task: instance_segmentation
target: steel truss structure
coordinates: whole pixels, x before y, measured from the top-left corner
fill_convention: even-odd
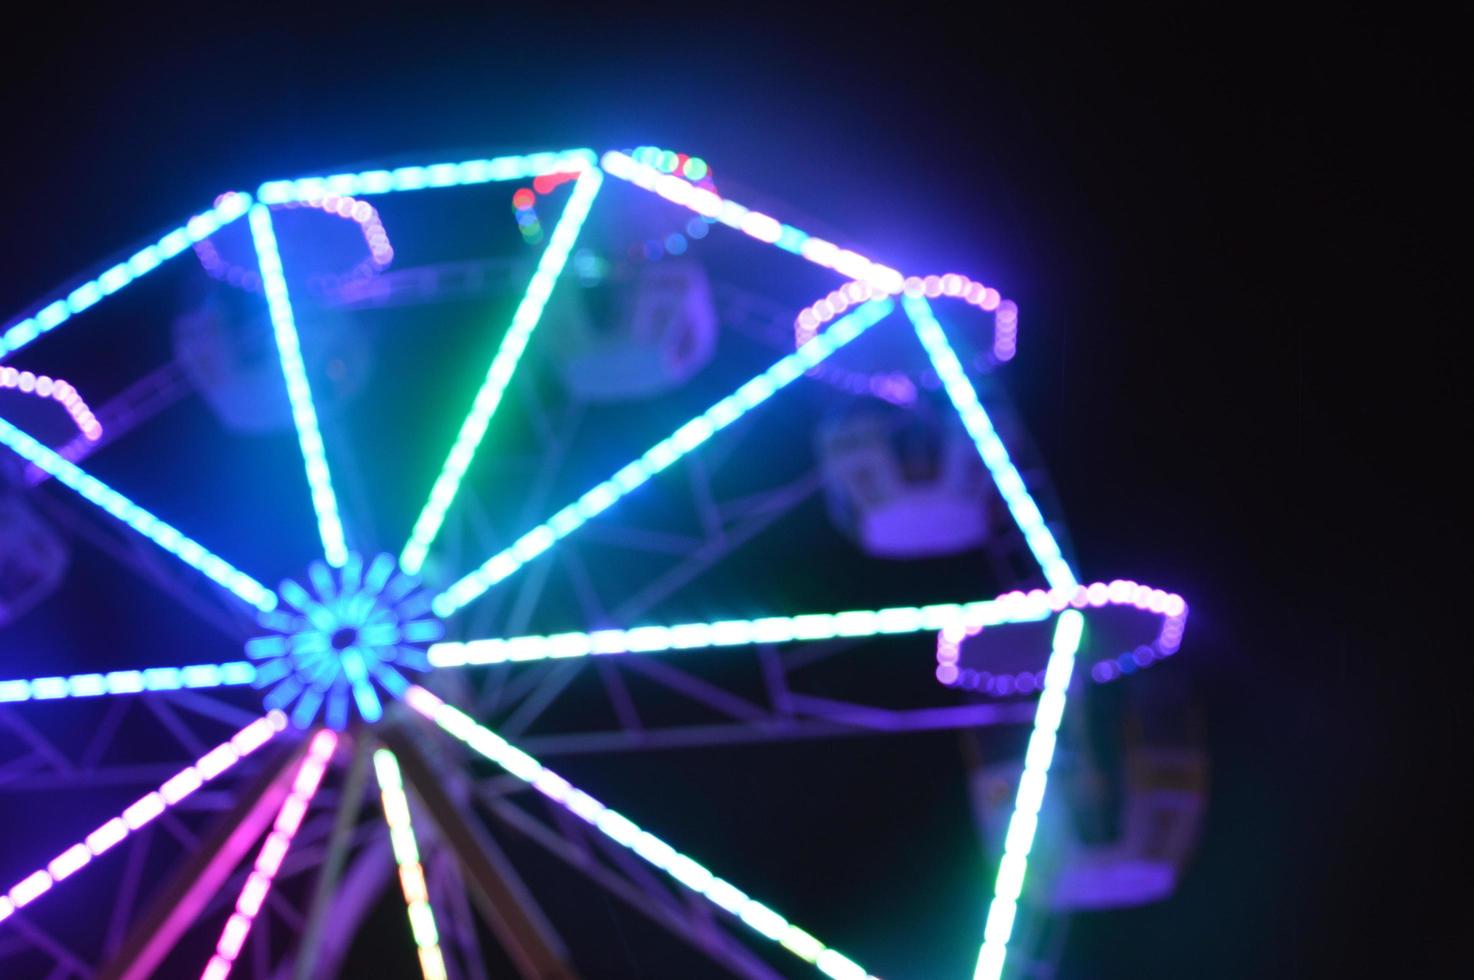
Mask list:
[[[1179,643],[1187,606],[1179,596],[1125,580],[1087,584],[1077,577],[1046,514],[1056,511],[1041,473],[1019,464],[1027,445],[1004,445],[1001,391],[978,391],[933,304],[955,299],[1014,314],[997,293],[961,276],[912,277],[724,197],[656,154],[574,150],[266,182],[252,195],[237,192],[0,332],[0,359],[19,351],[234,221],[249,227],[325,560],[275,591],[161,518],[88,472],[87,458],[189,392],[179,368],[168,364],[95,410],[103,435],[53,448],[0,417],[0,441],[22,461],[19,483],[57,482],[94,508],[89,515],[31,493],[52,520],[137,573],[245,653],[230,661],[0,680],[0,726],[19,749],[0,766],[0,789],[20,793],[70,787],[155,786],[0,893],[0,958],[41,955],[55,976],[144,977],[156,971],[195,923],[227,916],[200,969],[217,980],[247,961],[258,977],[334,975],[376,895],[397,876],[424,976],[485,977],[477,923],[484,923],[519,976],[576,977],[570,951],[502,846],[510,839],[537,849],[736,976],[776,977],[775,949],[836,980],[864,980],[871,972],[740,888],[740,872],[724,878],[550,770],[541,760],[569,755],[1029,724],[1025,766],[989,908],[978,915],[976,977],[1002,976],[1058,733],[1091,608],[1124,603],[1161,618],[1168,653]],[[722,483],[747,417],[869,330],[909,330],[989,473],[1015,529],[988,547],[1000,580],[1024,582],[1031,562],[1048,586],[969,601],[651,625],[651,611],[816,495],[821,478],[812,468],[755,491]],[[464,263],[385,273],[340,291],[344,309],[430,303],[518,284],[522,297],[409,537],[398,555],[360,556],[369,499],[352,453],[315,408],[272,208],[547,176],[573,177],[566,206],[535,262]],[[571,452],[584,408],[549,404],[535,384],[537,325],[606,180],[618,180],[836,275],[854,302],[792,341],[792,311],[725,284],[716,293],[724,324],[762,342],[788,346],[772,364],[556,511],[555,478]],[[1037,700],[896,707],[812,694],[804,677],[857,645],[882,638],[994,628],[1049,622],[1053,637]],[[535,427],[518,528],[506,529],[481,501],[491,488],[462,483],[503,400],[520,397]],[[122,869],[98,967],[32,920],[29,910],[93,863]],[[618,520],[618,503],[667,471],[688,496],[697,531],[678,534]],[[104,761],[121,725],[140,716],[197,762],[187,765]],[[40,700],[106,702],[80,751],[60,746],[32,716]],[[581,674],[591,675],[609,706],[609,723],[563,731],[546,724]],[[630,588],[595,581],[581,548],[619,549],[664,566]],[[580,609],[588,630],[546,635],[526,633],[555,573]],[[747,658],[756,682],[734,685],[687,667],[688,650]],[[174,874],[138,908],[151,850],[181,851]],[[650,717],[650,695],[688,706],[676,723]],[[232,689],[260,690],[264,714],[219,695]],[[502,774],[480,779],[459,765],[466,755],[488,759]],[[284,952],[268,938],[273,917],[297,937]],[[424,573],[433,548],[437,566],[460,570],[446,582]]]

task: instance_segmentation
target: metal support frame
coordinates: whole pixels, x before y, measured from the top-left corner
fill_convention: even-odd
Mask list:
[[[357,738],[353,747],[353,755],[343,787],[325,857],[322,861],[314,887],[305,924],[298,945],[293,971],[294,980],[310,980],[314,975],[313,971],[333,893],[340,881],[355,827],[362,808],[369,769],[369,751],[362,738]]]
[[[458,859],[476,903],[489,927],[526,980],[576,980],[577,975],[569,959],[567,950],[503,852],[480,826],[468,820],[444,787],[443,781],[413,741],[391,726],[380,733],[385,743],[397,755],[407,783],[428,812],[439,834]]]
[[[131,935],[113,961],[99,973],[100,980],[144,980],[155,975],[161,962],[269,827],[288,792],[307,743],[303,742],[277,751],[273,759],[233,808],[217,821],[216,826],[164,888],[155,897],[148,910],[132,928]]]

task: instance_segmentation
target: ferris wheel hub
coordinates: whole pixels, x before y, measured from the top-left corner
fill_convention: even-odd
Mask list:
[[[372,723],[383,717],[385,695],[401,695],[416,676],[429,668],[425,648],[444,634],[443,622],[431,613],[430,596],[417,578],[402,571],[391,555],[382,554],[367,563],[352,553],[340,568],[317,561],[309,565],[303,583],[287,579],[278,590],[279,608],[258,617],[263,633],[246,642],[245,650],[257,667],[255,686],[262,690],[266,707],[284,711],[299,728],[321,723],[342,730],[355,718]]]

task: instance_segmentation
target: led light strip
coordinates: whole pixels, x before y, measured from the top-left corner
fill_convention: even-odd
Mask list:
[[[330,195],[325,198],[286,202],[283,206],[289,209],[301,207],[316,209],[337,217],[354,221],[362,234],[370,254],[341,277],[334,277],[335,284],[343,278],[354,279],[370,276],[386,268],[393,259],[394,252],[377,210],[366,201]],[[207,238],[195,243],[194,251],[202,266],[210,276],[236,287],[253,291],[260,291],[260,274],[243,268],[222,257],[213,241]]]
[[[290,790],[280,807],[273,825],[242,888],[234,909],[223,929],[215,951],[202,973],[202,980],[225,980],[238,956],[325,773],[337,745],[337,734],[324,728],[313,737]]]
[[[612,630],[435,643],[427,653],[434,668],[613,654],[646,653],[768,643],[907,634],[952,628],[980,627],[1045,620],[1052,612],[1042,593],[1036,597],[1017,592],[989,601],[816,614]]]
[[[1071,609],[1060,612],[1027,750],[1024,768],[986,923],[974,980],[993,980],[1001,976],[1030,850],[1032,846],[1059,726],[1085,621],[1079,610]],[[938,375],[1051,587],[1073,593],[1079,584],[1011,460],[925,297],[905,297],[903,306]]]
[[[998,871],[973,980],[996,980],[1001,977],[1032,845],[1036,835],[1039,811],[1042,804],[1076,655],[1083,634],[1084,616],[1072,608],[1059,614],[1045,677],[1025,755],[1025,761]]]
[[[255,666],[247,661],[144,669],[8,680],[0,680],[0,703],[131,694],[144,692],[246,685],[253,683],[257,672]]]
[[[1059,546],[980,402],[973,386],[925,298],[906,296],[903,307],[992,478],[1051,587],[1072,589],[1079,584],[1075,575],[1063,558]]]
[[[239,760],[253,753],[285,727],[287,718],[280,712],[271,712],[244,727],[228,740],[207,753],[192,765],[188,766],[89,834],[82,841],[65,850],[44,867],[25,877],[0,897],[0,922],[29,904],[126,838],[130,834],[155,819],[167,809],[234,766]]]
[[[593,826],[602,833],[740,920],[757,934],[775,942],[836,980],[870,980],[863,968],[719,877],[618,813],[579,790],[491,731],[423,688],[412,685],[404,699],[407,704],[482,755]]]
[[[579,171],[592,168],[597,160],[592,150],[575,149],[562,152],[552,152],[445,163],[287,180],[268,181],[260,186],[257,196],[261,203],[271,205],[322,198],[329,195],[356,196],[480,184],[490,182],[521,180],[549,173]]]
[[[1017,307],[1012,301],[1004,300],[997,290],[958,273],[920,277],[911,276],[904,279],[903,290],[906,296],[933,298],[945,297],[960,299],[984,311],[995,313],[993,356],[999,362],[1010,360],[1016,354],[1017,332]],[[879,295],[879,290],[867,283],[855,281],[839,288],[802,310],[795,319],[795,341],[800,345],[816,334],[820,326],[854,305]]]
[[[0,417],[0,442],[89,501],[105,510],[141,534],[244,601],[262,611],[274,610],[278,597],[260,583],[75,465]]]
[[[485,432],[562,272],[602,182],[602,173],[595,168],[581,172],[559,221],[542,254],[532,278],[467,415],[400,556],[400,565],[408,574],[418,574]]]
[[[1035,590],[1027,594],[1032,601],[1045,603],[1056,612],[1072,607],[1078,609],[1112,606],[1128,606],[1161,616],[1161,627],[1153,644],[1140,646],[1113,659],[1101,660],[1092,666],[1091,675],[1096,682],[1105,682],[1171,655],[1179,649],[1189,610],[1181,596],[1127,580],[1116,580],[1109,583],[1098,582],[1069,589]],[[1042,685],[1044,672],[1025,671],[1014,674],[991,674],[967,670],[959,670],[958,663],[961,645],[967,637],[977,635],[987,624],[954,624],[939,630],[937,641],[937,678],[943,684],[984,691],[993,695],[1029,694]]]
[[[173,257],[246,213],[251,201],[249,194],[229,193],[221,197],[215,207],[191,218],[185,225],[171,231],[154,244],[145,247],[126,260],[111,267],[94,279],[84,282],[66,296],[47,305],[33,315],[9,326],[0,335],[0,360],[21,348],[161,265],[163,261]]]
[[[304,362],[281,259],[269,209],[257,204],[251,208],[248,220],[255,245],[263,284],[304,463],[325,558],[333,567],[342,567],[348,559],[347,546]]]
[[[772,244],[849,278],[866,282],[876,287],[884,294],[893,295],[903,291],[903,278],[900,272],[778,221],[770,216],[747,208],[673,174],[662,173],[659,169],[636,161],[626,154],[613,151],[604,154],[600,162],[606,172],[657,194],[673,203],[737,229],[762,242]]]
[[[746,414],[892,312],[894,304],[888,299],[869,302],[836,323],[826,332],[785,357],[656,444],[637,459],[597,486],[438,595],[431,606],[442,619],[470,602],[560,540],[708,440],[714,434]]]
[[[8,367],[0,367],[0,389],[13,389],[23,393],[54,400],[62,406],[84,437],[94,443],[102,437],[102,427],[85,401],[71,384],[66,381]]]
[[[412,824],[408,803],[397,759],[389,749],[375,749],[373,759],[392,847],[407,908],[407,913],[425,980],[446,980],[446,970],[439,944],[439,938]]]

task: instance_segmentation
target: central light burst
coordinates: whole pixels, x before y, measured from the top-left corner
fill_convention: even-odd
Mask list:
[[[429,669],[424,647],[444,636],[442,621],[429,615],[431,600],[417,578],[400,570],[392,556],[382,553],[366,566],[358,554],[351,554],[340,569],[317,561],[307,567],[307,585],[286,579],[278,591],[282,605],[258,618],[268,632],[245,643],[246,656],[257,662],[256,686],[265,690],[265,706],[286,711],[294,724],[306,729],[320,717],[333,729],[345,728],[353,714],[372,723],[384,714],[379,689],[398,698],[408,687],[411,675]]]

